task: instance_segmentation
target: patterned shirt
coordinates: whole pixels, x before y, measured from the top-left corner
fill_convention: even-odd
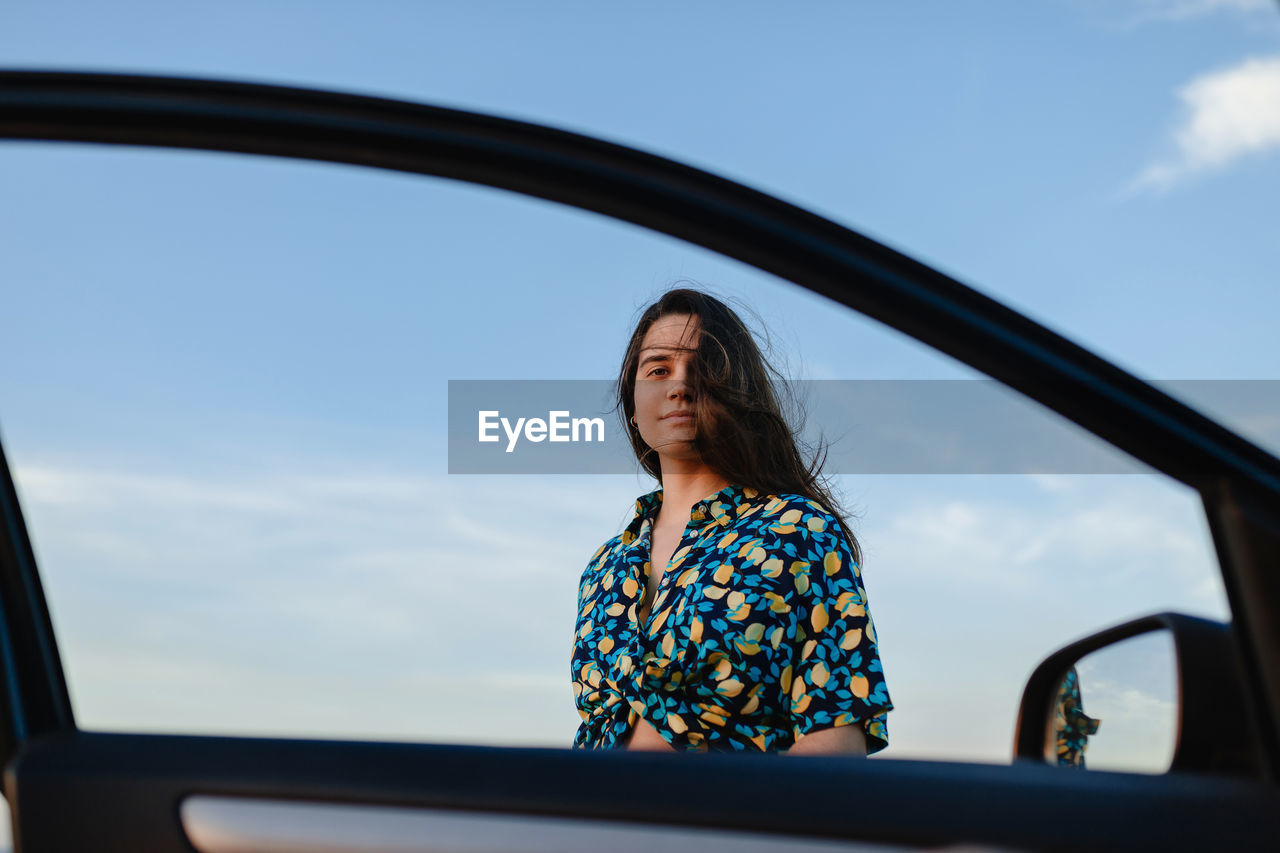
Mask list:
[[[1055,713],[1055,723],[1057,765],[1086,768],[1085,754],[1089,737],[1098,731],[1101,720],[1087,716],[1084,712],[1077,670],[1072,666],[1065,675],[1059,689]]]
[[[663,495],[660,489],[638,498],[632,523],[595,553],[582,575],[572,668],[573,687],[581,720],[574,746],[609,749],[624,739],[641,714],[674,749],[784,751],[805,733],[832,726],[860,724],[866,733],[869,754],[887,746],[886,715],[891,708],[859,569],[839,522],[817,502],[795,495],[764,495],[734,484],[694,505],[681,539],[660,582],[646,624],[638,624],[638,612],[649,577],[650,536]]]

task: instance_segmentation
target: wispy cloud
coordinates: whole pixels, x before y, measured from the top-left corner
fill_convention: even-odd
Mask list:
[[[1154,477],[1041,477],[1021,486],[1012,478],[864,478],[859,500],[869,507],[856,528],[867,555],[864,575],[896,709],[890,717],[894,756],[1007,762],[1021,690],[1034,665],[1053,650],[1082,635],[1153,611],[1174,610],[1220,619],[1229,618],[1229,609],[1197,494]],[[970,721],[964,738],[947,740],[943,732],[958,713]],[[982,649],[980,664],[975,662],[973,649]]]
[[[1253,13],[1277,10],[1274,0],[1139,0],[1135,23],[1160,20],[1179,21],[1194,19],[1221,12]]]
[[[1036,594],[1065,577],[1096,577],[1098,583],[1148,585],[1153,577],[1180,595],[1201,591],[1204,580],[1217,581],[1216,567],[1193,495],[1179,490],[1152,488],[1146,480],[1096,491],[1079,486],[1077,478],[1059,478],[1051,498],[1021,506],[1005,498],[994,500],[952,498],[914,501],[877,526],[875,549],[898,571],[906,570],[922,579],[951,575],[962,565],[967,584],[1000,589],[1010,595],[1023,592]],[[1223,601],[1219,583],[1204,588],[1206,606],[1217,608]]]
[[[318,460],[301,471],[225,471],[215,475],[115,470],[87,465],[27,463],[14,470],[33,533],[79,720],[92,727],[160,731],[271,733],[568,745],[577,721],[566,669],[580,572],[598,545],[616,531],[642,486],[621,478],[461,478],[424,473],[331,469]],[[492,696],[519,694],[522,704],[518,718]]]
[[[1147,167],[1128,186],[1126,194],[1148,191],[1163,191],[1191,177],[1223,169],[1242,158],[1280,148],[1280,57],[1251,58],[1236,66],[1204,74],[1192,80],[1178,91],[1178,96],[1185,106],[1185,114],[1173,135],[1173,150],[1171,154]]]

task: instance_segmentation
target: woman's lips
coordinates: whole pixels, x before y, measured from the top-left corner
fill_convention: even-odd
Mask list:
[[[687,413],[680,413],[666,416],[662,419],[665,423],[672,424],[683,424],[692,423],[694,419],[694,415]]]

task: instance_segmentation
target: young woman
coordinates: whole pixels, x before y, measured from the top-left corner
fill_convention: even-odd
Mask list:
[[[860,553],[819,478],[819,461],[806,468],[777,400],[769,369],[747,327],[725,303],[698,291],[676,288],[645,310],[629,342],[618,381],[619,402],[637,458],[662,487],[638,499],[631,524],[594,554],[582,576],[572,665],[574,693],[582,721],[573,744],[579,747],[672,750],[742,750],[866,754],[887,746],[886,714],[891,708],[860,574]]]

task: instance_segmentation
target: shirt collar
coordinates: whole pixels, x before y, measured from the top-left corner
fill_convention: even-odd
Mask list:
[[[755,499],[759,494],[753,489],[735,484],[727,487],[695,503],[691,509],[691,520],[699,523],[710,517],[723,527],[728,527],[737,517],[739,507]],[[638,524],[642,519],[655,515],[662,502],[663,489],[660,488],[637,498],[633,523]]]

